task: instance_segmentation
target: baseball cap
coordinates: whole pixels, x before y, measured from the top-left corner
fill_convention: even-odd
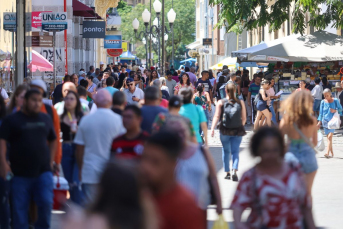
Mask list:
[[[82,71],[80,71],[79,73],[79,77],[80,76],[84,74],[86,74],[86,72]]]
[[[228,69],[224,69],[223,72],[223,74],[228,74],[229,72],[229,70]]]
[[[132,78],[127,78],[126,83],[130,83],[134,81]]]
[[[105,63],[102,61],[100,61],[100,65],[103,65]]]
[[[223,65],[223,69],[222,67],[223,71],[224,69],[228,69],[228,66],[227,65]]]
[[[42,89],[43,89],[44,93],[43,92],[43,97],[46,97],[47,89],[46,83],[44,81],[39,79],[34,79],[36,80],[32,80],[30,84],[32,86],[36,86]]]

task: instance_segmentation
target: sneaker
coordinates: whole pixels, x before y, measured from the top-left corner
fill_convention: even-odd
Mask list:
[[[238,177],[237,174],[233,174],[232,179],[233,181],[237,182],[238,181]]]
[[[224,178],[225,179],[226,179],[230,180],[231,178],[230,172],[229,174],[228,172]]]

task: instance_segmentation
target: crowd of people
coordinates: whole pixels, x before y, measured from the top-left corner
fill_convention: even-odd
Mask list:
[[[66,75],[62,84],[57,86],[52,95],[52,107],[46,98],[47,88],[43,80],[33,80],[28,84],[17,87],[7,105],[4,97],[0,97],[0,198],[4,200],[1,204],[1,228],[9,228],[10,221],[13,229],[28,228],[30,224],[37,228],[50,228],[54,184],[53,175],[64,176],[68,183],[71,206],[66,209],[68,213],[63,228],[184,228],[206,228],[208,205],[216,205],[216,213],[222,214],[222,203],[214,160],[208,148],[208,135],[214,136],[215,128],[219,129],[225,175],[224,179],[239,182],[231,207],[233,211],[236,228],[279,228],[281,224],[289,228],[314,228],[311,201],[311,189],[318,166],[313,148],[317,143],[317,129],[322,124],[325,132],[331,140],[333,131],[326,125],[336,111],[341,114],[342,108],[337,100],[332,98],[329,88],[323,91],[324,99],[320,101],[318,119],[313,115],[318,103],[321,85],[317,82],[311,93],[306,89],[306,82],[301,82],[297,91],[281,104],[280,112],[284,114],[279,125],[277,119],[275,81],[261,73],[255,74],[250,83],[248,69],[231,74],[226,65],[216,77],[211,70],[199,72],[195,67],[176,70],[172,67],[162,75],[155,68],[145,69],[136,65],[111,65],[96,67],[90,66],[88,74],[82,68],[78,74]],[[246,132],[244,125],[254,123],[254,134],[250,143],[250,150],[253,156],[261,158],[261,162],[238,178],[240,144]],[[247,222],[242,222],[242,213],[247,207],[252,209]],[[331,144],[327,154],[333,153]],[[270,199],[269,195],[274,195],[275,202]],[[289,143],[283,139],[287,134]]]

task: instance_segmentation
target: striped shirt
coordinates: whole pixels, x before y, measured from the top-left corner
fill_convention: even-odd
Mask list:
[[[250,91],[252,96],[256,96],[259,92],[260,88],[260,85],[256,85],[255,83],[252,83],[249,88],[249,93]]]

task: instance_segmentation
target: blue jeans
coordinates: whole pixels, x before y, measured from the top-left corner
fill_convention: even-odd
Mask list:
[[[6,182],[4,179],[0,178],[0,228],[8,229],[9,227],[10,212],[9,211],[9,181],[6,180]]]
[[[242,140],[242,136],[232,136],[220,134],[220,139],[222,143],[223,148],[222,149],[222,156],[223,164],[225,171],[226,172],[230,172],[230,158],[232,155],[232,169],[237,170],[238,170],[239,156],[239,148]]]
[[[273,104],[274,100],[271,100],[271,105],[270,109],[272,114],[272,120],[271,121],[276,125],[278,125],[276,118],[275,109],[274,111]]]
[[[25,229],[29,227],[28,218],[28,214],[30,202],[32,197],[37,206],[38,210],[38,217],[37,221],[34,225],[35,229],[46,229],[50,228],[51,215],[53,200],[53,176],[52,172],[43,172],[40,176],[36,177],[26,177],[14,176],[10,182],[11,186],[11,198],[12,220],[12,229]]]
[[[69,184],[69,188],[70,196],[71,200],[75,203],[81,205],[83,202],[84,197],[81,188],[79,177],[79,171],[76,160],[75,153],[76,147],[75,149],[75,144],[69,143],[63,143],[62,148],[62,159],[61,163],[63,170],[64,175]]]
[[[84,202],[86,206],[90,203],[92,203],[96,197],[96,193],[98,185],[99,184],[82,184],[82,189],[84,196],[84,201],[86,202]]]

